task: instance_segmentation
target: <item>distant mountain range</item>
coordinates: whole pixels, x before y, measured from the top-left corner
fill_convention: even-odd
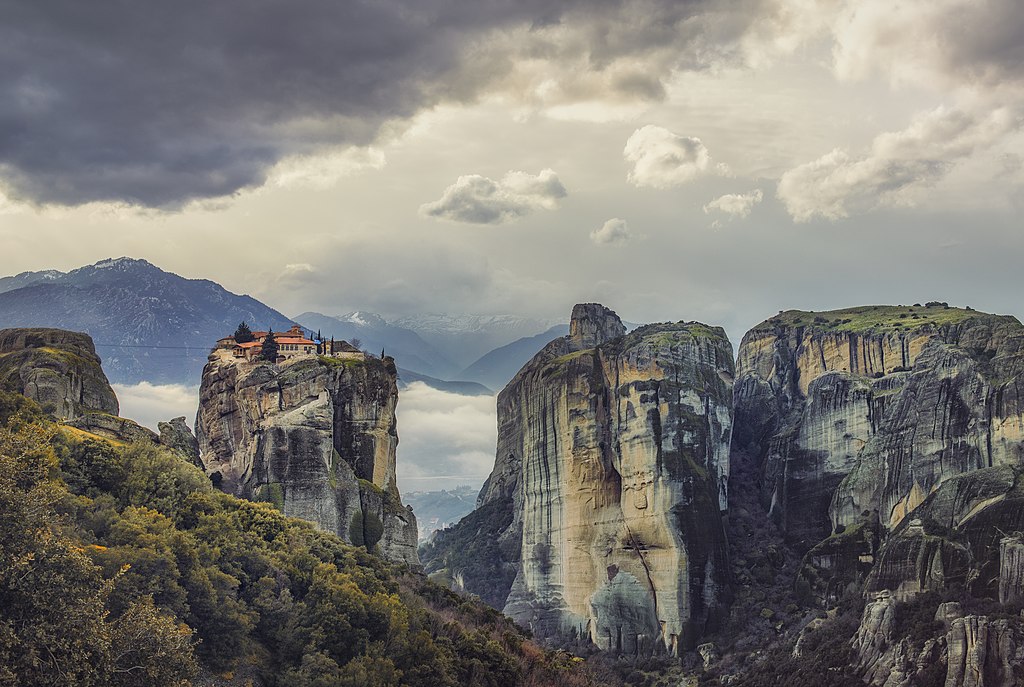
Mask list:
[[[551,340],[568,334],[569,328],[568,324],[560,324],[552,327],[546,331],[536,335],[522,338],[490,351],[459,373],[460,378],[474,380],[496,390],[502,389],[515,374],[542,348]]]
[[[211,280],[183,278],[143,260],[124,257],[109,259],[68,272],[45,270],[0,278],[0,327],[52,327],[85,332],[93,337],[108,377],[113,383],[130,384],[139,382],[197,384],[210,349],[217,339],[231,333],[243,319],[254,329],[285,330],[295,322],[326,337],[359,341],[361,348],[377,354],[382,348],[398,362],[403,383],[420,381],[445,391],[473,395],[499,391],[521,366],[549,340],[566,333],[567,325],[552,326],[550,321],[506,315],[416,315],[388,321],[378,314],[361,311],[335,316],[306,311],[293,319],[251,297],[232,293]]]
[[[415,370],[422,374],[437,377],[447,377],[458,371],[458,365],[422,338],[416,331],[389,323],[381,316],[373,313],[355,312],[339,316],[330,316],[315,312],[305,312],[296,316],[295,320],[315,332],[319,331],[323,337],[342,339],[351,342],[359,340],[358,347],[376,354],[382,349],[395,358],[403,368]]]
[[[120,258],[104,260],[66,273],[51,270],[25,273],[0,279],[0,324],[4,327],[53,327],[91,334],[110,382],[130,384],[140,382],[197,384],[208,353],[215,340],[232,332],[241,320],[249,323],[255,329],[285,330],[293,323],[288,317],[248,296],[233,294],[211,280],[187,279],[161,269],[144,260]]]
[[[521,317],[513,315],[474,315],[425,314],[405,316],[395,319],[391,324],[415,331],[423,339],[459,364],[459,369],[464,369],[488,352],[522,338],[534,336],[560,323],[556,320]]]

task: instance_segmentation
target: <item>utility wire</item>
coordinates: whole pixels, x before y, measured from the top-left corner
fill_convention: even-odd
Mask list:
[[[188,350],[208,348],[209,347],[203,345],[187,346],[174,346],[152,345],[111,344],[98,343],[93,342],[95,346],[99,346],[123,348],[136,348],[159,349]]]

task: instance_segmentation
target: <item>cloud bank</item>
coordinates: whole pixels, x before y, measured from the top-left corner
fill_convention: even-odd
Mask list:
[[[141,382],[134,385],[111,384],[120,404],[120,416],[134,420],[156,432],[160,421],[167,421],[176,417],[184,416],[188,425],[193,426],[198,408],[199,398],[199,387],[182,385],[155,385],[148,382]]]
[[[773,0],[744,0],[735,3],[668,0],[562,0],[556,3],[539,0],[396,0],[389,2],[314,0],[139,2],[57,0],[7,3],[0,33],[0,177],[5,191],[12,199],[42,204],[76,205],[105,200],[174,210],[192,201],[226,196],[264,183],[281,160],[318,157],[326,151],[365,146],[379,139],[383,129],[439,104],[470,102],[492,94],[539,109],[573,103],[658,101],[665,96],[664,82],[676,71],[744,61],[750,31]],[[332,170],[379,165],[379,161],[323,161]],[[302,175],[286,166],[279,174],[285,182]]]
[[[401,490],[430,490],[448,488],[464,484],[480,487],[493,466],[497,436],[496,404],[494,396],[466,396],[437,390],[415,381],[401,392],[398,409],[398,426],[400,437],[398,452],[398,481]]]
[[[990,147],[1009,132],[1019,127],[1019,115],[1009,108],[1000,108],[993,111],[972,112],[957,109],[939,108],[916,118],[905,130],[882,134],[875,138],[868,154],[856,157],[841,149],[835,149],[818,159],[783,173],[778,186],[778,195],[795,221],[805,222],[817,217],[835,220],[883,206],[908,206],[917,203],[917,193],[943,179],[956,164],[970,157],[978,150]]]
[[[555,209],[560,199],[566,197],[567,191],[553,170],[545,169],[535,176],[519,171],[509,171],[499,182],[479,175],[460,176],[457,181],[446,189],[439,200],[421,205],[420,212],[425,216],[458,222],[478,224],[499,224],[514,220],[540,209]]]

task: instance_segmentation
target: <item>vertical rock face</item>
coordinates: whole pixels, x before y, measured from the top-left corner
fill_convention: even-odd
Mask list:
[[[1024,372],[1024,329],[1016,319],[945,307],[869,306],[825,313],[786,312],[759,325],[745,336],[739,353],[736,393],[736,447],[750,449],[762,459],[763,499],[794,545],[807,549],[840,526],[849,528],[870,513],[885,529],[895,527],[947,478],[984,467],[1019,464],[1024,456],[1024,404],[1018,391]]]
[[[495,539],[516,573],[504,602],[505,613],[545,638],[588,638],[602,649],[630,653],[691,647],[726,591],[728,570],[721,511],[726,509],[733,367],[731,347],[722,330],[695,323],[649,325],[626,336],[618,316],[600,305],[576,305],[568,337],[552,341],[519,372],[498,397],[499,434],[495,466],[479,497],[478,512],[511,510],[511,521]],[[472,570],[452,569],[452,551],[478,546],[480,524],[443,533],[448,546],[435,549],[427,570],[447,568],[449,575],[473,590]]]
[[[396,482],[395,465],[397,439],[395,412],[398,398],[395,363],[390,358],[380,359],[358,353],[345,354],[343,358],[299,357],[278,365],[246,362],[232,357],[228,351],[214,351],[203,372],[196,432],[205,468],[224,491],[246,498],[270,501],[289,515],[309,520],[322,529],[357,544],[378,542],[383,555],[390,560],[418,564],[415,515],[401,504]]]
[[[1019,534],[1012,537],[1004,537],[1000,542],[999,593],[998,597],[1001,604],[1012,604],[1024,601],[1024,536]]]
[[[8,390],[20,393],[37,402],[48,413],[59,419],[74,420],[89,412],[118,415],[117,399],[103,371],[92,340],[88,335],[63,329],[0,329],[0,385]]]
[[[994,619],[984,616],[969,616],[954,620],[946,636],[948,655],[945,687],[1009,687],[1020,684],[1024,677],[1024,635],[1005,619]]]

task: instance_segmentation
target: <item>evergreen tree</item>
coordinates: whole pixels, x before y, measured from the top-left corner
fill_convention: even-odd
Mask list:
[[[255,339],[251,330],[245,321],[242,321],[238,326],[234,334],[235,341],[239,344],[251,342]]]
[[[266,337],[263,342],[261,350],[261,358],[266,361],[275,362],[278,356],[279,348],[274,336],[273,330],[269,330]]]

